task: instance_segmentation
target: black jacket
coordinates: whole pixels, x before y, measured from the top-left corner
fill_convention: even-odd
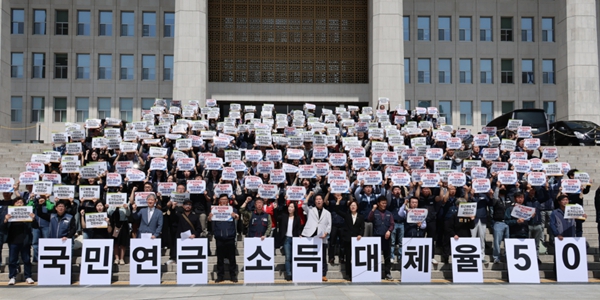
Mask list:
[[[475,222],[469,218],[458,217],[458,211],[450,218],[445,221],[445,229],[447,236],[452,237],[456,235],[460,237],[471,237],[471,232],[470,230],[474,228]]]
[[[286,235],[288,228],[288,223],[289,215],[286,213],[282,213],[276,210],[277,227],[277,231],[276,236],[277,240],[282,242],[285,241]],[[293,221],[292,236],[295,237],[299,237],[302,231],[303,227],[301,224],[300,219],[296,214]]]
[[[342,240],[345,242],[350,242],[352,237],[362,236],[364,234],[365,224],[364,217],[359,213],[357,213],[356,222],[353,223],[352,214],[346,212],[341,209],[338,209],[337,212],[340,216],[344,218],[344,229],[342,235]]]
[[[182,207],[176,207],[172,212],[171,216],[177,220],[177,232],[175,238],[180,238],[180,234],[186,231],[190,230],[193,235],[197,238],[199,238],[202,231],[202,227],[199,219],[199,215],[192,211],[187,217],[191,223],[192,223],[193,227],[190,225],[183,215],[185,213]]]

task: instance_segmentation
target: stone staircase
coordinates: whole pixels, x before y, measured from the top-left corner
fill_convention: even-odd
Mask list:
[[[587,258],[589,278],[600,278],[600,257],[597,227],[595,222],[594,195],[600,181],[600,147],[559,147],[560,161],[569,162],[572,167],[588,173],[594,181],[592,188],[589,194],[585,196],[584,205],[588,218],[583,227],[585,236],[589,245]],[[0,149],[0,177],[9,177],[18,178],[18,174],[23,171],[25,163],[29,161],[32,154],[51,149],[51,145],[25,144],[1,144]],[[497,280],[508,281],[508,271],[505,263],[495,264],[484,264],[484,279],[491,281]],[[542,262],[539,269],[541,279],[555,280],[553,249],[548,249],[548,253],[538,256]],[[176,281],[176,265],[167,265],[169,250],[164,249],[162,255],[162,282],[167,283],[172,283]],[[441,263],[433,267],[432,280],[452,280],[451,264],[442,264],[440,255],[436,254],[435,258]],[[125,258],[126,265],[113,265],[113,282],[129,282],[129,257]],[[276,282],[284,282],[284,257],[281,251],[277,248],[275,260],[276,270],[275,278]],[[335,264],[329,266],[328,278],[335,282],[343,281],[344,267],[340,265],[337,256]],[[0,282],[8,282],[8,248],[5,243],[0,256],[3,265],[0,269]],[[75,251],[75,256],[73,260],[72,279],[75,284],[79,279],[80,251]],[[209,256],[209,281],[216,279],[216,256]],[[488,232],[486,238],[486,260],[491,261],[492,242],[493,238]],[[236,258],[239,270],[238,279],[242,282],[244,278],[243,265],[243,256],[239,255]],[[393,264],[392,275],[395,280],[400,280],[400,264]],[[243,241],[237,241],[237,248],[238,254],[243,254]],[[216,253],[216,247],[214,239],[210,244],[212,254]],[[33,266],[34,280],[37,280],[37,266]],[[24,280],[22,273],[18,275],[17,280]]]

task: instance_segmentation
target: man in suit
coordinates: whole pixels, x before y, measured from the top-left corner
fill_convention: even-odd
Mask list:
[[[323,240],[322,253],[322,262],[323,268],[322,272],[323,276],[322,281],[328,281],[326,276],[328,268],[327,263],[327,238],[331,230],[332,224],[332,220],[330,212],[323,208],[324,201],[322,195],[318,193],[315,197],[315,207],[310,207],[306,210],[303,211],[307,216],[306,224],[302,232],[301,237],[313,237],[317,236]]]
[[[163,225],[163,221],[162,210],[155,208],[156,200],[156,196],[153,194],[149,194],[146,200],[147,202],[147,207],[141,208],[138,212],[136,204],[132,204],[133,219],[137,222],[139,221],[140,223],[137,237],[140,239],[142,234],[147,233],[151,234],[151,239],[159,238],[162,230]]]

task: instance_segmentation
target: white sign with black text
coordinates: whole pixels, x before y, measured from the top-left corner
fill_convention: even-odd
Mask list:
[[[274,283],[275,258],[274,247],[274,238],[266,238],[262,241],[261,238],[244,238],[244,283]]]
[[[39,249],[38,256],[38,285],[71,285],[71,271],[72,265],[71,261],[72,251],[72,241],[68,239],[64,241],[61,239],[39,239],[38,244]]]
[[[364,237],[359,240],[353,236],[352,241],[352,282],[381,282],[382,267],[381,256],[382,251],[381,246],[381,237]]]
[[[83,248],[81,258],[80,281],[80,285],[110,285],[112,280],[112,269],[113,265],[112,261],[113,255],[113,247],[114,241],[111,239],[88,239],[83,244]]]
[[[460,238],[457,240],[451,237],[452,267],[452,277],[454,283],[483,283],[483,277],[482,262],[480,244],[480,238]]]
[[[130,285],[159,285],[161,282],[161,255],[160,251],[161,243],[161,239],[149,239],[140,238],[136,239],[131,239],[130,244]]]
[[[401,282],[424,283],[431,283],[431,251],[433,251],[432,242],[432,238],[404,238],[403,242],[401,279]]]
[[[535,241],[534,239],[505,239],[505,243],[507,263],[509,278],[509,283],[540,283],[539,268],[536,252]]]
[[[317,237],[313,238],[300,238],[294,237],[293,240],[292,262],[293,282],[306,282],[311,283],[322,282],[322,270],[323,266],[322,255],[322,239]]]
[[[575,238],[568,238],[564,237],[562,241],[555,237],[555,255],[557,278],[557,282],[588,282],[588,269],[587,258],[586,241],[585,237]]]
[[[177,284],[208,284],[208,240],[204,238],[188,238],[186,239],[177,239]]]

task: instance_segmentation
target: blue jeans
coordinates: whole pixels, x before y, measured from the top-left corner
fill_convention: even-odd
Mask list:
[[[509,228],[507,224],[499,221],[494,223],[493,227],[494,231],[493,236],[493,256],[494,260],[500,258],[500,244],[505,238],[509,238]]]
[[[33,257],[33,262],[37,262],[38,260],[38,242],[39,238],[48,238],[49,236],[49,227],[41,227],[38,229],[32,229],[33,233],[33,244],[32,242],[34,252]]]
[[[32,278],[30,255],[30,245],[16,244],[9,244],[9,278],[15,278],[18,273],[18,260],[20,255],[24,265],[24,272],[25,278]]]
[[[395,223],[395,226],[393,231],[391,234],[391,258],[394,259],[395,257],[395,248],[396,242],[399,246],[398,252],[401,257],[402,253],[402,239],[404,235],[404,223]]]
[[[293,238],[291,237],[286,237],[284,243],[283,248],[284,246],[285,262],[285,271],[287,276],[291,276],[292,274],[292,248]]]

